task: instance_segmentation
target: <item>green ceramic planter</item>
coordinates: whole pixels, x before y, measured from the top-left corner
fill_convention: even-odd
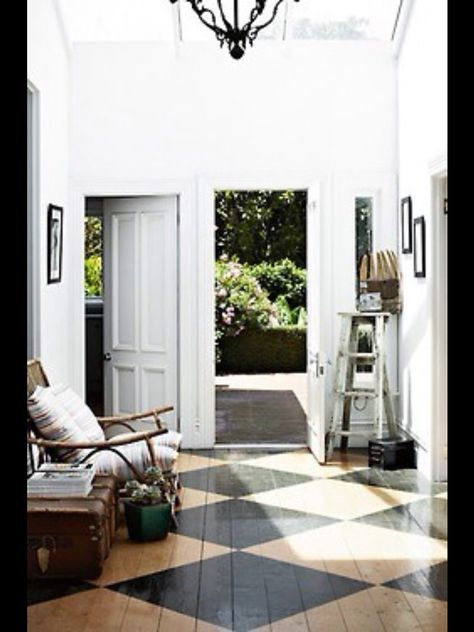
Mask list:
[[[171,503],[163,503],[152,505],[139,505],[124,499],[125,515],[129,538],[136,541],[145,541],[162,539],[166,537],[169,531],[171,518]]]

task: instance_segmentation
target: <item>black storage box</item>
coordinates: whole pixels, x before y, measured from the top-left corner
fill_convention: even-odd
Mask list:
[[[416,468],[416,456],[414,440],[401,437],[390,438],[369,439],[369,467],[377,467],[385,470],[412,469]]]

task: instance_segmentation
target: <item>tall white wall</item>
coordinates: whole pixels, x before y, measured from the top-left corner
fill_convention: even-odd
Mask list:
[[[28,22],[27,75],[28,80],[35,90],[39,110],[38,195],[35,211],[38,215],[38,229],[36,237],[39,241],[38,255],[35,264],[39,267],[40,313],[38,354],[41,358],[48,374],[53,379],[74,382],[74,364],[77,359],[72,356],[70,348],[72,314],[71,299],[71,268],[79,263],[72,259],[69,244],[73,239],[71,210],[69,202],[69,144],[70,72],[67,42],[64,36],[54,0],[28,0],[27,11]],[[47,285],[47,208],[50,203],[64,207],[64,241],[62,282]]]
[[[413,274],[413,255],[400,254],[404,279],[404,311],[401,319],[400,370],[403,397],[402,416],[404,425],[422,445],[419,451],[419,467],[428,475],[433,474],[433,460],[436,447],[433,443],[433,353],[432,337],[433,314],[432,297],[435,254],[432,247],[433,216],[431,195],[430,164],[447,153],[447,0],[414,0],[399,58],[398,75],[399,181],[399,198],[411,196],[413,205],[413,217],[424,215],[427,230],[426,278],[415,278]]]
[[[373,42],[300,42],[287,47],[259,41],[243,60],[236,62],[215,43],[183,45],[177,53],[171,44],[136,43],[76,44],[73,49],[73,78],[71,160],[72,178],[80,207],[82,194],[107,195],[109,190],[136,190],[137,183],[158,183],[163,180],[184,179],[197,191],[191,203],[195,235],[199,227],[198,182],[246,180],[272,182],[284,187],[284,174],[288,174],[288,182],[300,173],[321,181],[325,220],[324,246],[327,252],[326,346],[330,358],[334,354],[338,310],[354,309],[354,195],[376,195],[376,248],[397,248],[396,210],[396,65],[390,44]],[[196,381],[203,370],[192,352],[185,358]],[[80,356],[82,316],[74,327],[74,339]],[[76,315],[82,311],[82,290],[78,282],[75,295]],[[189,268],[196,277],[190,291],[196,291],[200,261]],[[201,416],[198,403],[189,420]],[[194,339],[201,337],[196,317]],[[78,236],[81,229],[78,215],[75,222]],[[395,347],[392,343],[392,362],[396,365]],[[77,271],[83,261],[77,252]],[[196,385],[197,401],[203,389]],[[152,184],[149,193],[158,192]]]
[[[215,43],[183,46],[177,59],[173,48],[165,44],[83,44],[74,46],[73,161],[73,178],[122,178],[191,177],[204,173],[264,170],[308,170],[393,171],[395,166],[394,65],[388,44],[317,42],[288,50],[261,41],[238,63]]]

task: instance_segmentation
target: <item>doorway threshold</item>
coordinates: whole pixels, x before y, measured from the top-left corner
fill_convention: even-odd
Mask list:
[[[222,449],[240,449],[238,450],[247,449],[253,449],[257,450],[274,449],[288,449],[290,450],[295,449],[308,448],[308,445],[304,443],[230,443],[224,444],[219,443],[214,445],[213,450]]]

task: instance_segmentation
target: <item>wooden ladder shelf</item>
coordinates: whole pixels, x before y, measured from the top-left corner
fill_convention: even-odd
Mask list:
[[[385,408],[385,415],[390,437],[397,437],[397,432],[393,404],[387,372],[385,348],[385,329],[390,313],[386,312],[340,312],[341,321],[340,340],[334,375],[333,397],[334,404],[333,413],[326,438],[327,460],[332,457],[336,434],[341,436],[341,450],[347,449],[349,436],[354,435],[383,437],[383,412]],[[357,397],[374,399],[373,431],[350,431],[350,420],[352,400]],[[360,388],[354,385],[355,366],[360,364],[373,366],[373,386]],[[372,352],[358,352],[358,334],[360,325],[369,325],[372,342]]]

